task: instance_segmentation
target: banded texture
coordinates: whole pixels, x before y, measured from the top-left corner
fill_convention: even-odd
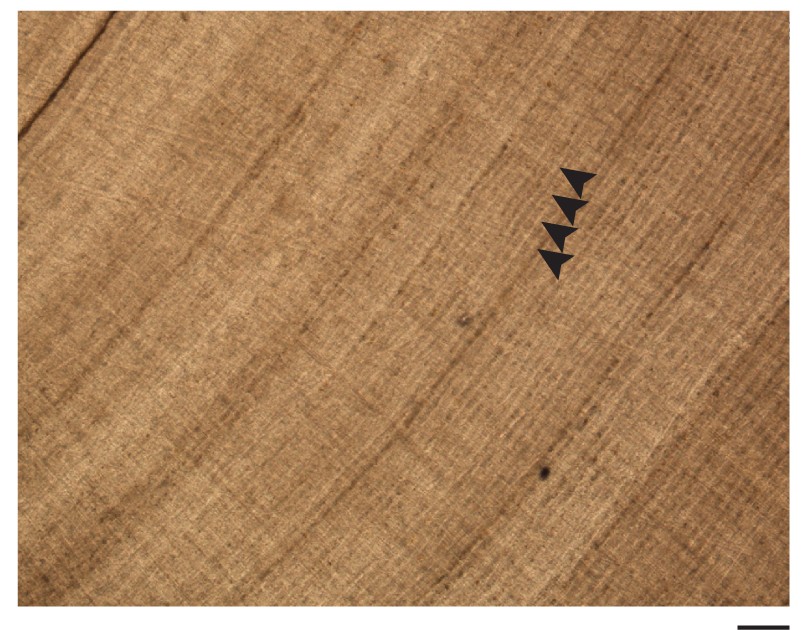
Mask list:
[[[24,605],[245,604],[783,605],[788,599],[788,14],[775,13],[123,13],[112,14],[19,14],[19,602]],[[555,248],[541,222],[565,221],[552,195],[573,195],[558,167],[594,172],[565,251],[574,254],[557,282],[535,250]]]

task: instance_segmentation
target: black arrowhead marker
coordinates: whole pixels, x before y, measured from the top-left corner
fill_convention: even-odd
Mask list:
[[[540,254],[557,279],[560,279],[561,266],[573,257],[573,255],[558,252],[539,249]]]
[[[582,197],[584,184],[597,174],[580,171],[562,168],[560,169],[580,198]]]
[[[563,253],[566,236],[567,237],[579,228],[577,228],[564,225],[545,222],[541,222],[544,226],[553,240]]]
[[[586,200],[582,200],[554,195],[553,196],[570,223],[574,225],[576,211],[589,202]]]

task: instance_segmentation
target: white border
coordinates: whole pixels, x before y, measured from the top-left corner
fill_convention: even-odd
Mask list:
[[[791,502],[791,607],[662,608],[621,607],[451,608],[17,608],[17,262],[16,224],[17,144],[10,138],[17,125],[16,101],[9,87],[2,102],[5,135],[9,136],[2,150],[2,193],[7,202],[0,231],[0,293],[3,297],[0,313],[0,380],[4,439],[2,444],[2,518],[0,522],[0,625],[13,628],[135,628],[186,625],[196,628],[219,628],[235,622],[254,626],[305,627],[410,628],[414,625],[436,627],[490,628],[504,623],[513,628],[588,628],[611,627],[646,629],[718,628],[735,629],[737,624],[790,624],[795,630],[806,625],[806,539],[795,532],[808,532],[806,513],[806,421],[808,417],[807,336],[800,326],[791,325],[791,450],[798,455],[791,460]],[[296,3],[272,3],[271,8],[289,10],[777,10],[791,11],[791,68],[797,73],[808,66],[806,15],[798,2],[706,2],[694,3],[623,1],[619,2],[567,1],[548,2],[500,1],[384,1],[354,0],[342,3],[306,0]],[[42,0],[16,3],[13,8],[2,9],[2,84],[17,89],[17,10],[266,10],[268,3],[240,0],[225,3],[208,0],[83,1],[68,3]],[[800,237],[808,235],[808,222],[803,207],[794,203],[795,187],[790,188],[791,322],[798,322],[806,317],[806,279],[808,272],[808,247],[801,247]],[[790,136],[792,181],[800,183],[805,172],[806,124],[793,116]],[[808,112],[805,83],[798,80],[791,83],[791,112]]]
[[[100,0],[83,0],[75,2],[60,2],[56,0],[32,0],[27,2],[17,2],[17,10],[86,10],[105,11],[113,9],[120,10],[145,10],[164,11],[187,10],[250,11],[282,10],[287,11],[315,11],[319,10],[344,11],[560,11],[709,11],[713,10],[750,11],[789,11],[798,3],[780,0],[770,3],[748,0],[737,1],[673,2],[669,0],[661,0],[652,3],[640,0],[620,0],[613,2],[594,0],[558,0],[554,2],[546,0],[531,2],[524,0],[503,0],[499,3],[488,0],[349,0],[345,2],[337,2],[333,0],[313,0],[262,2],[255,0],[234,0],[230,2],[211,0],[126,0],[115,2]]]

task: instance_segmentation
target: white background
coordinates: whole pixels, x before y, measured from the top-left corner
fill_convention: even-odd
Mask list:
[[[0,10],[1,86],[5,86],[0,102],[3,112],[0,182],[3,200],[0,229],[0,406],[0,491],[0,628],[130,628],[187,626],[194,629],[221,628],[231,625],[265,628],[307,627],[409,628],[414,626],[469,629],[484,628],[561,628],[692,629],[723,628],[734,630],[738,624],[790,624],[792,629],[806,628],[806,583],[806,536],[808,532],[804,486],[808,464],[805,420],[808,416],[806,332],[800,326],[806,315],[806,274],[808,267],[808,224],[804,206],[795,203],[805,171],[806,143],[806,116],[790,117],[791,179],[790,196],[791,308],[790,312],[791,491],[790,516],[791,606],[762,608],[564,607],[504,608],[95,608],[17,607],[17,141],[17,10],[267,10],[551,10],[787,10],[791,12],[791,112],[808,112],[804,72],[807,62],[806,2],[587,2],[560,0],[555,2],[495,1],[448,2],[444,0],[316,2],[181,1],[96,0],[79,2],[13,2]]]

